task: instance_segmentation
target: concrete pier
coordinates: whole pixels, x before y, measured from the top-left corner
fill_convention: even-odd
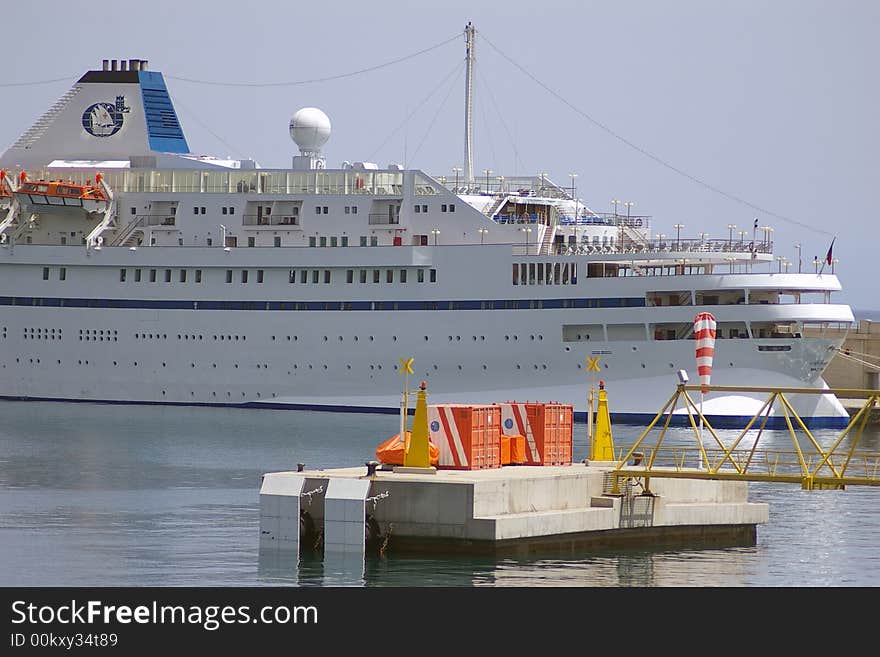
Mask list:
[[[270,491],[298,489],[282,484],[286,478],[305,477],[303,491],[326,491],[331,480],[352,479],[370,482],[365,501],[364,531],[367,542],[378,542],[386,552],[484,553],[514,555],[561,552],[579,549],[637,546],[654,548],[671,547],[747,546],[756,544],[756,526],[769,520],[768,505],[748,501],[748,482],[671,479],[651,479],[651,495],[644,495],[637,480],[631,481],[622,494],[611,496],[607,473],[613,469],[613,462],[559,466],[509,466],[497,469],[468,471],[441,470],[430,474],[408,473],[380,470],[368,476],[366,466],[299,472],[275,472],[264,475],[263,488]],[[290,502],[303,510],[301,526],[320,533],[324,524],[325,507],[322,495],[314,494],[305,499]],[[271,544],[272,519],[261,517],[261,548]],[[304,538],[303,545],[316,544]]]

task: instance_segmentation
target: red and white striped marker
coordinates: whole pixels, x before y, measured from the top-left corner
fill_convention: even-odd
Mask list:
[[[707,312],[701,312],[694,319],[694,331],[696,342],[696,362],[701,386],[709,386],[714,353],[716,333],[716,322],[714,316]],[[701,388],[701,394],[706,394],[707,390]]]

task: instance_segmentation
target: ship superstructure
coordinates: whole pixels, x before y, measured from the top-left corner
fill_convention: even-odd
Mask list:
[[[292,117],[288,130],[300,149],[287,169],[267,169],[250,160],[228,160],[191,153],[161,74],[149,71],[146,60],[105,60],[102,70],[86,72],[69,93],[0,157],[0,294],[1,396],[5,398],[396,411],[400,404],[399,358],[412,356],[435,401],[487,402],[534,399],[573,404],[579,415],[586,409],[587,360],[600,357],[601,376],[615,395],[615,418],[637,420],[652,417],[668,396],[679,368],[695,373],[693,319],[699,311],[713,312],[719,329],[712,383],[735,385],[823,386],[822,373],[842,340],[837,330],[854,322],[849,306],[832,302],[841,285],[834,274],[774,272],[773,245],[767,235],[725,239],[652,237],[651,217],[597,212],[547,176],[480,178],[430,175],[424,171],[357,161],[328,169],[321,149],[331,134],[329,117],[317,108],[303,108]],[[849,415],[831,395],[794,398],[800,414],[816,425],[846,424]],[[703,412],[718,423],[754,414],[762,397],[708,395]],[[85,189],[99,189],[100,197],[83,202]]]

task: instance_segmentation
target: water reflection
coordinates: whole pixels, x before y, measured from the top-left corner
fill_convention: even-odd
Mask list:
[[[688,586],[880,586],[880,519],[877,489],[852,486],[843,491],[804,491],[794,484],[750,484],[749,500],[769,504],[770,522],[758,527],[756,546],[701,550],[609,551],[524,559],[460,556],[441,558],[368,555],[364,558],[325,560],[319,553],[287,554],[259,550],[259,485],[262,472],[293,468],[298,461],[313,467],[359,464],[373,457],[376,445],[397,431],[395,416],[234,409],[168,408],[4,402],[0,442],[0,544],[3,556],[1,586],[275,585],[304,586],[564,586],[665,587]],[[762,438],[767,449],[791,449],[788,432],[774,430]],[[871,426],[860,443],[860,450],[880,452],[880,430]],[[641,427],[614,426],[615,443],[631,443],[641,432]],[[575,426],[574,459],[586,458],[585,426]],[[694,441],[686,429],[672,429],[666,440],[683,444]],[[817,440],[826,447],[837,437],[838,431],[816,431]],[[726,429],[719,434],[733,441],[739,432]]]

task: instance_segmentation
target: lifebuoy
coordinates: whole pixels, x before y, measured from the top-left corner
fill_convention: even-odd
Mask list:
[[[642,225],[642,219],[640,218],[636,218],[634,222],[634,225],[637,227],[641,227]]]

